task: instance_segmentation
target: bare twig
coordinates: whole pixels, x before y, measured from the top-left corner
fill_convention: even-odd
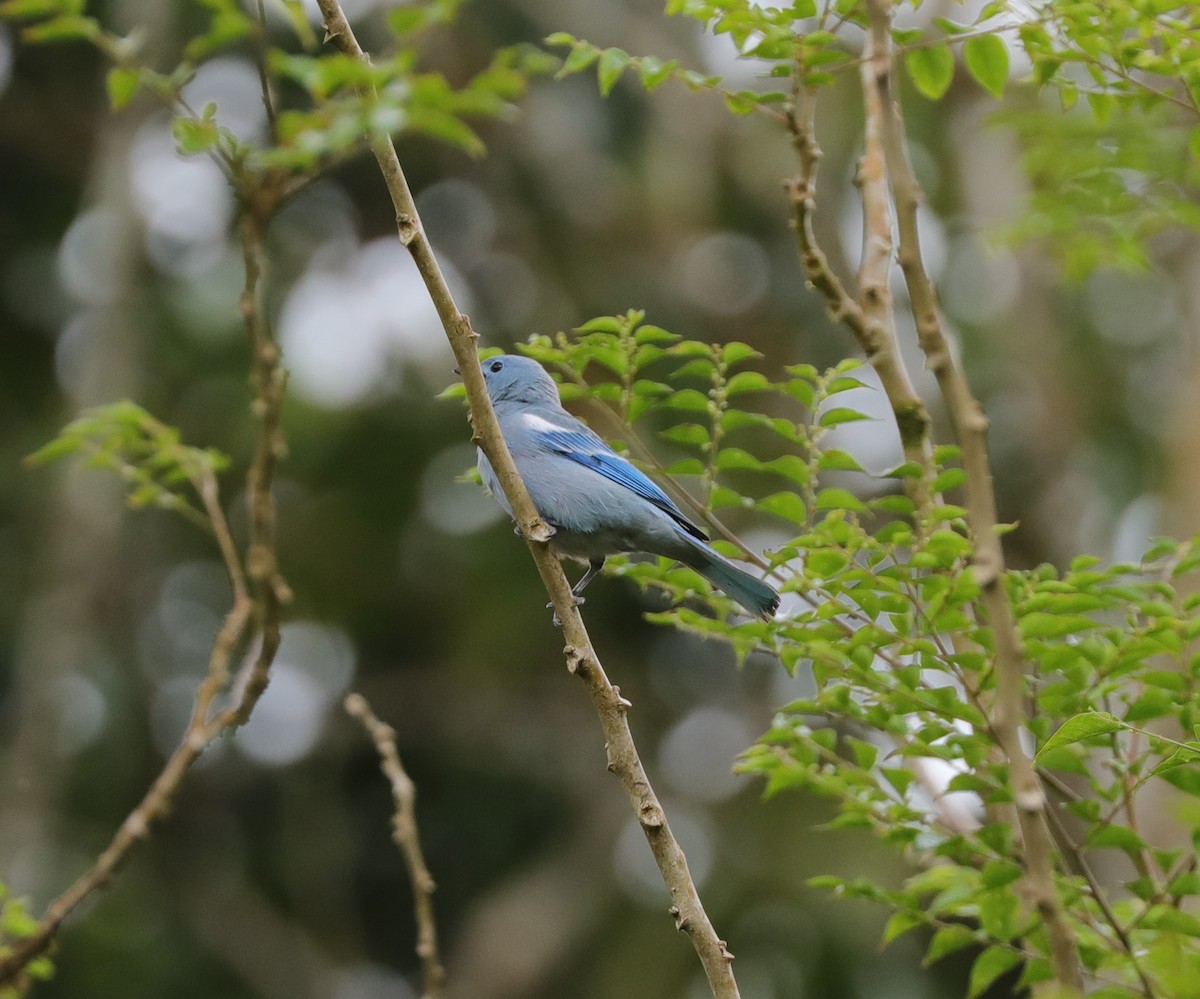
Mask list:
[[[740,996],[731,966],[732,955],[717,935],[703,907],[682,850],[667,823],[666,816],[641,763],[625,716],[629,705],[607,678],[578,612],[563,570],[547,543],[554,531],[538,514],[520,478],[500,432],[486,389],[475,346],[477,335],[455,303],[423,229],[394,145],[386,135],[375,135],[370,142],[395,208],[399,239],[411,254],[439,315],[466,387],[475,439],[495,471],[563,627],[567,669],[581,679],[590,694],[606,740],[609,770],[621,780],[671,896],[671,912],[678,928],[688,933],[704,968],[713,996],[726,999]],[[337,0],[317,0],[325,22],[326,38],[345,54],[367,60]]]
[[[261,279],[261,230],[266,221],[253,204],[247,206],[243,230],[247,268],[243,312],[253,345],[254,409],[260,420],[258,452],[249,471],[251,522],[248,583],[217,496],[216,482],[210,477],[197,484],[231,580],[234,599],[214,642],[206,675],[198,689],[190,720],[182,740],[136,807],[131,811],[91,868],[49,905],[32,934],[20,940],[0,961],[0,986],[12,982],[30,962],[48,947],[62,923],[85,898],[106,884],[156,821],[165,815],[192,764],[215,739],[246,720],[265,686],[278,641],[280,605],[288,593],[276,567],[271,488],[276,460],[283,450],[279,421],[284,382],[277,350],[263,310]],[[263,641],[235,706],[213,713],[215,700],[229,685],[233,657],[253,624]],[[270,197],[256,207],[275,206]]]
[[[270,44],[264,0],[257,0],[257,13],[260,36],[257,56],[256,60],[261,92],[261,96],[268,122],[269,134],[274,138],[277,132],[277,125],[276,114],[270,90],[270,83],[267,72],[267,54]]]
[[[886,276],[879,273],[880,262],[890,259],[890,224],[885,201],[879,197],[884,168],[877,135],[867,135],[868,145],[863,161],[864,209],[864,251],[859,299],[853,297],[833,270],[815,235],[814,224],[817,172],[822,153],[815,132],[816,89],[805,85],[800,67],[796,67],[787,121],[798,163],[798,174],[786,184],[793,211],[792,224],[806,280],[827,299],[829,316],[849,329],[881,381],[895,418],[906,460],[914,461],[924,470],[919,479],[906,479],[920,515],[928,511],[932,465],[930,442],[930,417],[909,376],[890,317]]]
[[[422,999],[440,999],[444,995],[446,974],[439,956],[433,898],[436,885],[424,861],[415,815],[415,786],[402,765],[397,749],[395,731],[376,717],[365,697],[353,692],[345,698],[344,707],[349,715],[359,721],[373,742],[380,759],[380,768],[389,781],[394,801],[393,839],[403,855],[412,886],[418,937],[416,949],[424,970],[425,988]]]
[[[940,387],[963,454],[967,517],[975,542],[974,568],[994,637],[997,686],[993,726],[1008,763],[1025,855],[1025,889],[1047,930],[1056,987],[1082,991],[1082,975],[1074,936],[1055,886],[1053,845],[1045,820],[1046,798],[1031,761],[1021,744],[1020,733],[1026,722],[1025,693],[1026,666],[1018,642],[1011,606],[1003,586],[1005,563],[1000,538],[996,531],[998,520],[986,439],[987,421],[952,353],[944,331],[933,284],[924,267],[917,226],[917,208],[923,196],[908,156],[907,141],[892,85],[891,0],[867,0],[873,51],[871,70],[878,95],[886,164],[897,214],[900,264],[905,278],[920,345]]]

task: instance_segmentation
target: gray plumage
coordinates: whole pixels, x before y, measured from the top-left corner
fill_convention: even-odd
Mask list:
[[[673,558],[695,569],[757,617],[770,619],[779,606],[779,596],[769,585],[739,569],[708,546],[706,535],[647,477],[609,448],[596,434],[562,408],[555,382],[536,361],[507,354],[483,362],[486,383],[503,435],[536,509],[556,531],[550,543],[556,554],[589,562],[589,570],[572,590],[576,597],[600,569],[607,555],[639,551]],[[483,480],[510,516],[512,512],[487,458],[479,451],[478,464]]]

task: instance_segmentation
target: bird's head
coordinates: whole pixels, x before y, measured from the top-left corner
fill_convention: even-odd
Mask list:
[[[488,392],[493,404],[507,401],[534,404],[559,405],[559,396],[556,383],[539,363],[530,358],[513,355],[498,355],[481,362]]]

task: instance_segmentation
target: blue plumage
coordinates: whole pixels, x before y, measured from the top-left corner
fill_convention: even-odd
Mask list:
[[[611,554],[640,551],[673,558],[697,570],[755,616],[769,619],[779,607],[779,595],[767,584],[736,567],[706,544],[707,536],[679,510],[672,500],[649,478],[606,445],[602,439],[562,408],[555,383],[539,364],[529,358],[507,355],[485,360],[483,370],[502,433],[537,510],[556,532],[550,543],[557,554],[589,562],[589,570],[573,588],[577,597]],[[478,460],[482,479],[511,516],[511,511],[487,459],[480,450]]]

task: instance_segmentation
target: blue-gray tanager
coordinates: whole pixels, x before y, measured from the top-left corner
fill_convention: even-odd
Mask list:
[[[500,429],[538,513],[556,530],[550,542],[555,554],[588,562],[590,567],[571,591],[580,604],[580,593],[601,569],[608,554],[642,552],[673,558],[696,570],[758,618],[771,619],[781,599],[769,585],[734,566],[706,544],[707,535],[690,521],[660,488],[562,407],[555,381],[536,361],[508,354],[483,361],[484,376]],[[478,465],[483,481],[511,516],[511,508],[483,451],[478,452]]]

